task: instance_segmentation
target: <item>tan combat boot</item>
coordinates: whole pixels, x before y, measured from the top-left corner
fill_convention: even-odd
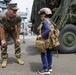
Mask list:
[[[2,66],[1,64],[2,68],[5,68],[7,65],[7,59],[3,59]]]
[[[24,65],[24,62],[20,59],[22,58],[17,58],[17,62],[21,65]]]

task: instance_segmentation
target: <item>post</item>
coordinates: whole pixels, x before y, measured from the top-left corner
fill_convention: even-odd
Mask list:
[[[23,19],[23,27],[22,25],[23,29],[23,43],[25,43],[25,19]]]

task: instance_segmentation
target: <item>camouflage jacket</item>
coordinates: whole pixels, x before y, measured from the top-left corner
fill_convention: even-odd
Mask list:
[[[11,18],[9,18],[7,12],[3,14],[0,16],[0,26],[4,26],[5,33],[6,31],[7,33],[16,31],[16,26],[21,24],[21,17],[17,15]]]

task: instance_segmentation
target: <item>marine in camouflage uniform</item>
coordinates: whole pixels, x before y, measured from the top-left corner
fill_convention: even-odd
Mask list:
[[[7,39],[10,35],[14,41],[15,44],[15,55],[17,58],[18,59],[18,62],[19,64],[24,64],[24,62],[20,58],[21,57],[21,49],[20,49],[20,39],[19,39],[19,33],[20,33],[20,24],[21,24],[21,17],[16,14],[16,11],[18,10],[17,5],[16,3],[10,3],[10,4],[8,4],[8,9],[7,12],[4,13],[4,14],[1,15],[1,17],[0,17],[0,28],[3,28],[3,31],[1,31],[1,39],[6,41],[4,41],[5,43],[1,44],[1,56],[3,59],[7,59],[8,56],[8,53],[7,53]],[[2,65],[2,67],[6,67],[6,65]],[[11,17],[8,14],[12,15],[13,14],[13,16]],[[11,14],[10,14],[10,11],[11,11]],[[14,13],[14,14],[13,13]],[[3,42],[3,41],[2,42]],[[7,64],[7,63],[6,63]]]
[[[15,43],[15,54],[18,59],[21,55],[20,50],[20,45],[18,44],[16,44],[16,36],[17,38],[16,34],[17,36],[16,30],[16,26],[19,25],[20,25],[21,19],[20,17],[16,15],[16,16],[11,19],[9,18],[7,12],[4,14],[3,14],[1,18],[2,18],[2,24],[0,24],[4,26],[5,39],[6,39],[10,36],[11,36]],[[2,59],[3,58],[7,58],[8,57],[7,50],[7,44],[1,47],[2,54],[1,52]]]

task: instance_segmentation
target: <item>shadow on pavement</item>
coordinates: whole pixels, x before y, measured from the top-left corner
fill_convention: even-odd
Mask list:
[[[33,55],[31,56],[38,55],[39,54],[38,49],[37,51],[36,46],[32,45],[30,45],[26,47],[26,53],[27,51],[28,55]]]
[[[42,65],[41,63],[32,62],[30,63],[29,64],[31,68],[31,71],[34,72],[38,72],[40,69],[41,71]]]
[[[9,63],[7,64],[17,63],[16,59],[12,57],[8,57],[7,62]],[[2,62],[2,58],[0,61],[0,65]]]
[[[8,57],[8,62],[9,64],[16,63],[17,63],[17,62],[16,58],[12,57]]]

